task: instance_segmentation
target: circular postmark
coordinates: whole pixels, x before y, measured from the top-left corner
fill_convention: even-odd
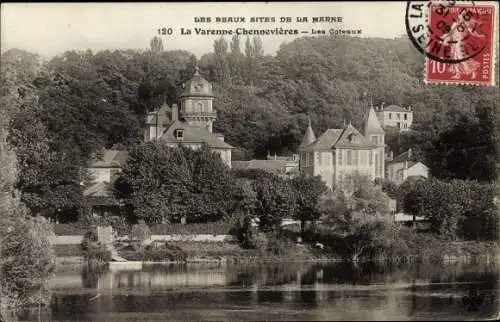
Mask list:
[[[462,2],[458,3],[454,0],[448,1],[408,1],[406,7],[405,21],[406,29],[409,38],[413,44],[419,51],[430,59],[443,63],[452,64],[458,64],[468,60],[476,56],[488,46],[489,34],[490,30],[486,28],[481,8],[472,2]]]

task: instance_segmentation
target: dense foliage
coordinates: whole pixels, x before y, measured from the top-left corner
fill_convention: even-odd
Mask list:
[[[50,239],[54,236],[52,226],[42,217],[31,217],[29,211],[22,202],[15,187],[18,171],[15,153],[7,141],[7,125],[13,114],[19,106],[21,98],[13,96],[2,96],[2,103],[6,103],[10,99],[7,105],[2,105],[0,112],[0,299],[0,317],[6,316],[6,311],[32,305],[47,305],[51,297],[47,282],[55,264],[55,255]]]
[[[168,147],[163,141],[153,141],[132,147],[129,152],[129,158],[123,169],[122,176],[116,183],[117,193],[128,204],[132,206],[135,217],[149,223],[172,222],[207,222],[219,220],[226,216],[231,206],[232,185],[229,169],[218,155],[205,146],[197,150],[183,147],[177,148]]]
[[[413,107],[414,121],[411,132],[401,133],[388,131],[386,141],[395,155],[412,148],[414,157],[429,166],[433,176],[442,180],[458,179],[471,181],[444,183],[432,181],[424,188],[419,185],[409,198],[415,199],[412,212],[427,199],[430,203],[420,209],[426,217],[433,219],[433,231],[448,237],[482,238],[489,235],[480,229],[496,225],[495,208],[490,207],[492,192],[473,180],[490,183],[497,177],[499,109],[500,99],[496,88],[437,85],[428,87],[422,80],[423,56],[418,53],[406,37],[395,39],[337,37],[303,37],[282,45],[274,56],[266,55],[259,38],[216,39],[212,52],[198,58],[186,51],[170,51],[157,37],[151,41],[149,50],[81,51],[69,51],[43,63],[37,55],[13,49],[1,54],[1,102],[11,116],[9,139],[18,156],[20,172],[16,182],[22,199],[33,213],[53,214],[69,211],[73,214],[84,202],[82,194],[88,178],[84,167],[104,148],[129,149],[131,157],[116,188],[137,217],[151,223],[166,221],[208,222],[223,219],[235,222],[242,218],[257,215],[264,230],[274,230],[284,216],[310,221],[323,211],[311,208],[322,189],[320,183],[291,181],[257,171],[230,171],[207,150],[170,149],[154,143],[139,144],[145,112],[155,109],[163,103],[176,103],[183,85],[193,74],[198,63],[202,75],[213,82],[218,119],[214,124],[214,131],[223,133],[227,142],[243,151],[243,157],[263,157],[269,153],[288,154],[296,151],[310,117],[316,135],[329,128],[340,128],[345,120],[352,120],[353,125],[360,129],[368,105],[394,104]],[[386,212],[386,194],[402,202],[414,188],[411,182],[397,188],[383,181],[379,187],[365,184],[347,194],[339,194],[323,202],[338,218],[355,213],[364,217]],[[478,200],[464,206],[458,200]],[[474,227],[468,233],[459,227]],[[461,199],[452,199],[456,193]]]
[[[431,222],[431,228],[436,234],[454,240],[458,238],[496,240],[496,234],[498,222],[498,207],[494,199],[496,194],[495,186],[491,184],[472,181],[454,180],[446,182],[435,179],[418,182],[410,186],[404,200],[405,210],[410,213],[428,218]]]

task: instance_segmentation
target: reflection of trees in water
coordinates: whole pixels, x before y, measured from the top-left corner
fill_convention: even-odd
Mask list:
[[[312,265],[304,263],[274,263],[270,264],[266,263],[267,264],[258,264],[242,266],[231,266],[227,268],[227,282],[229,286],[249,287],[256,284],[260,286],[275,286],[297,282],[297,274],[301,275],[303,271],[307,271]]]
[[[88,300],[93,295],[86,294],[72,295],[68,295],[58,294],[53,296],[50,307],[50,320],[65,320],[69,318],[76,318],[80,320],[85,320],[90,319],[89,315],[92,311],[91,306],[92,308],[93,303]]]
[[[100,279],[102,275],[108,271],[108,268],[96,267],[85,265],[82,269],[81,273],[82,281],[82,286],[85,288],[97,288],[99,279]]]

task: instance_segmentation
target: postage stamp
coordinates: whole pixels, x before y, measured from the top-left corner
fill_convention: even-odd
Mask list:
[[[495,86],[495,47],[498,29],[496,23],[498,8],[496,2],[458,2],[454,1],[440,2],[429,1],[426,5],[419,3],[408,3],[406,21],[408,34],[413,43],[426,57],[424,71],[424,82],[432,84],[454,84]],[[422,23],[426,19],[426,26]]]

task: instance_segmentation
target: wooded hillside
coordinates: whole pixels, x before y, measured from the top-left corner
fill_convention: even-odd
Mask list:
[[[310,117],[317,136],[328,128],[342,126],[344,120],[352,120],[353,125],[360,127],[370,102],[409,106],[414,110],[414,131],[404,135],[387,133],[387,142],[396,155],[412,146],[416,155],[430,166],[433,174],[441,178],[492,180],[495,174],[499,96],[497,88],[464,86],[426,85],[423,81],[424,59],[405,36],[394,40],[328,36],[300,38],[282,46],[274,57],[265,53],[259,38],[245,38],[219,39],[215,41],[213,51],[198,58],[186,51],[171,51],[155,37],[147,50],[86,51],[82,52],[69,51],[46,62],[41,62],[36,54],[13,49],[2,54],[2,108],[7,105],[15,116],[11,126],[11,140],[16,148],[21,169],[20,187],[27,196],[46,196],[42,199],[32,197],[30,206],[56,208],[65,208],[79,198],[78,167],[87,163],[91,154],[102,148],[125,148],[142,140],[141,128],[146,110],[156,109],[165,99],[170,105],[176,101],[184,83],[192,76],[198,63],[202,75],[212,82],[217,96],[215,102],[219,118],[214,124],[214,131],[224,133],[227,142],[242,149],[243,153],[235,153],[233,159],[264,157],[268,153],[287,154],[295,152]]]

